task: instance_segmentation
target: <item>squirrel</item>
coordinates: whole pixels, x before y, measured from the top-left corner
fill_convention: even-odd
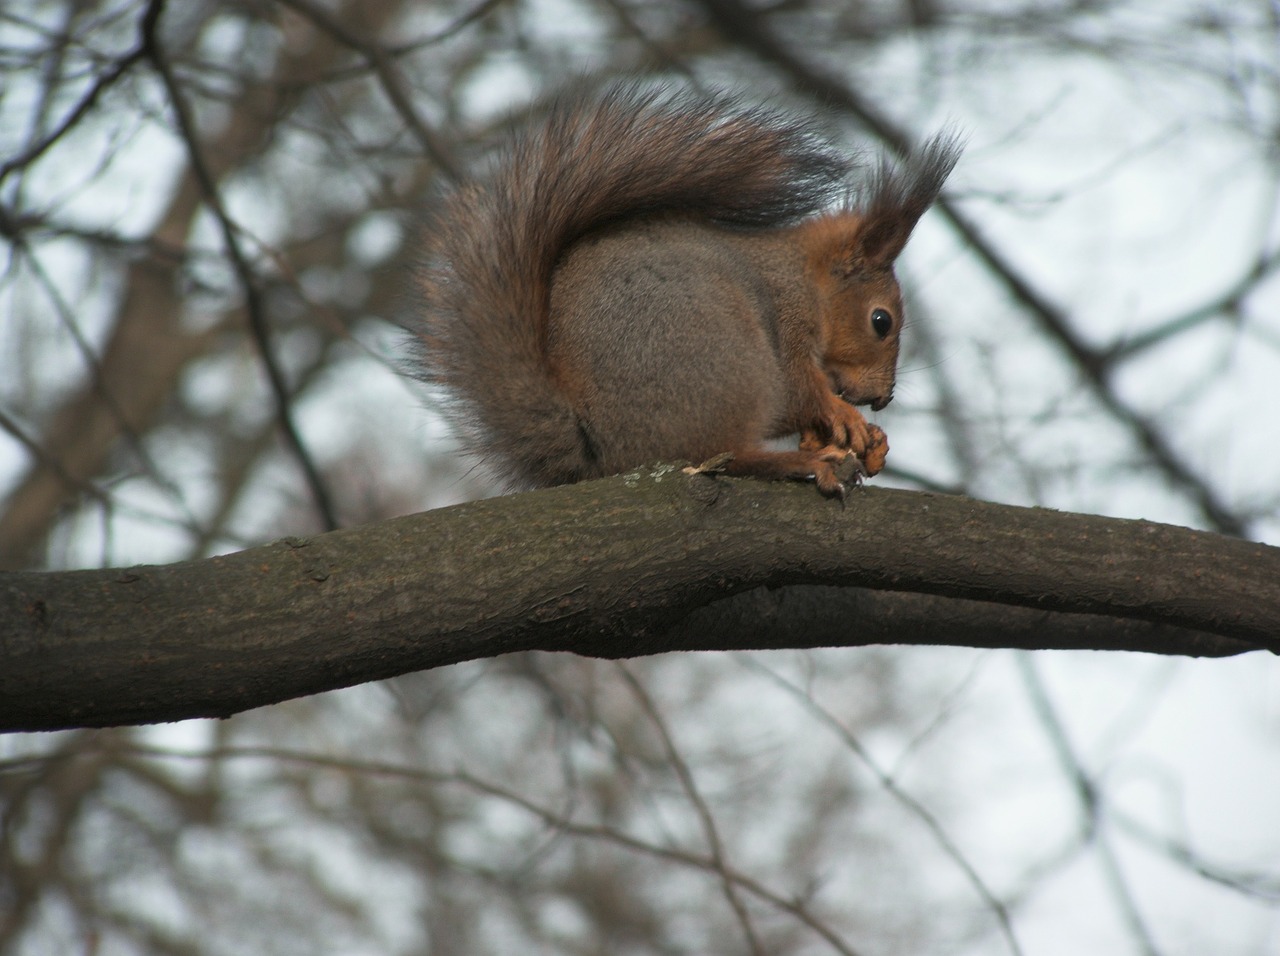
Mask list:
[[[540,126],[515,138],[488,176],[455,188],[429,217],[416,279],[421,309],[411,325],[417,375],[448,394],[445,410],[474,453],[514,487],[548,486],[601,477],[659,461],[684,460],[740,477],[814,479],[822,494],[843,497],[852,459],[856,479],[880,470],[887,447],[883,431],[867,422],[856,404],[880,410],[892,399],[904,309],[893,266],[920,217],[934,201],[962,151],[953,135],[938,135],[896,170],[884,160],[851,202],[851,162],[807,120],[717,95],[624,83],[595,95],[578,91],[554,102]],[[796,450],[766,448],[765,441],[798,433]]]

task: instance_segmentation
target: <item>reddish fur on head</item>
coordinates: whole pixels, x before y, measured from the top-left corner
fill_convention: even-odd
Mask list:
[[[893,396],[903,314],[902,297],[893,266],[921,216],[930,207],[957,160],[961,149],[954,136],[944,134],[930,141],[898,171],[883,163],[862,202],[808,222],[801,229],[811,278],[819,292],[822,362],[835,392],[850,404],[869,404],[875,410],[885,407]]]

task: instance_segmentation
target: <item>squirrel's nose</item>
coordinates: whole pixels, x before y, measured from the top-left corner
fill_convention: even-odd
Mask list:
[[[873,411],[880,411],[890,403],[892,399],[892,393],[885,396],[881,396],[874,399],[870,402],[870,406]]]

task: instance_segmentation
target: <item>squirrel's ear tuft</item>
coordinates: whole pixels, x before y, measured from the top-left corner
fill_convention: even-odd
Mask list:
[[[963,143],[955,131],[945,131],[932,138],[897,168],[884,159],[868,188],[860,209],[862,224],[858,239],[860,259],[871,269],[888,268],[901,252],[920,218],[934,202],[963,151]]]

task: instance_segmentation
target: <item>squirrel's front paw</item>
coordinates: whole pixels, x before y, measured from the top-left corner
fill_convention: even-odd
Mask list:
[[[865,449],[860,457],[863,468],[867,476],[873,476],[877,474],[884,468],[889,447],[886,434],[878,425],[870,424],[868,428],[868,441]]]
[[[861,457],[871,442],[870,427],[860,411],[834,394],[827,394],[821,417],[812,426],[801,431],[801,449],[813,451],[829,446],[848,450]]]
[[[867,441],[860,453],[823,442],[818,432],[808,429],[801,433],[800,450],[818,454],[823,462],[825,474],[818,478],[818,486],[827,494],[843,493],[843,483],[852,480],[855,484],[860,483],[862,477],[872,477],[884,469],[889,446],[885,432],[877,425],[867,424]]]

